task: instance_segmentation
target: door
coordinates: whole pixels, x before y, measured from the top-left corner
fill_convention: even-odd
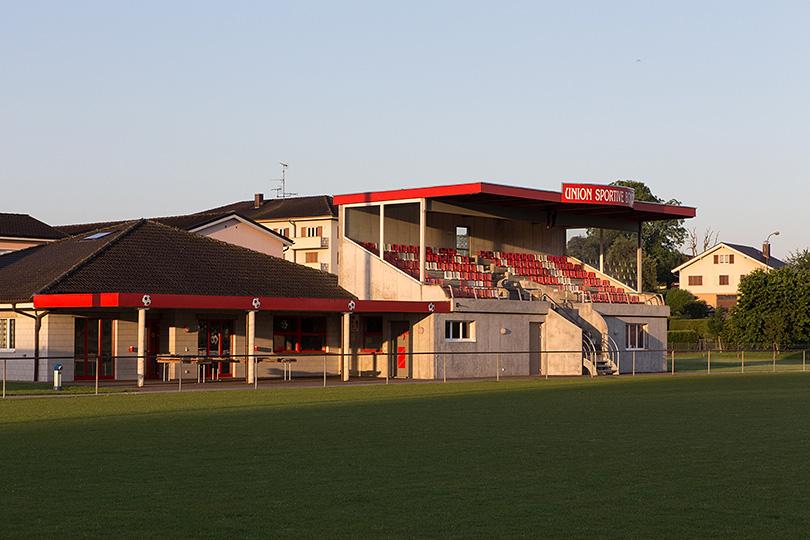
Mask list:
[[[76,318],[75,323],[74,362],[74,380],[80,380],[95,379],[97,367],[99,379],[114,379],[113,332],[113,319],[92,319]]]
[[[220,377],[232,377],[232,364],[229,362],[222,362],[216,361],[216,357],[230,357],[231,351],[232,321],[214,320],[199,320],[198,343],[198,356],[203,357],[211,357],[212,363],[206,365],[206,376],[209,377],[216,375]]]
[[[542,374],[541,348],[541,323],[529,323],[530,328],[529,329],[530,342],[529,347],[529,375],[538,375]]]
[[[391,334],[393,341],[393,345],[390,350],[392,351],[392,372],[394,377],[401,378],[407,378],[411,376],[411,345],[410,324],[406,321],[391,321]]]
[[[145,363],[146,367],[145,377],[148,379],[157,379],[160,375],[160,371],[157,357],[160,353],[160,327],[159,320],[152,319],[147,321],[147,325],[146,330],[147,334],[146,355]]]

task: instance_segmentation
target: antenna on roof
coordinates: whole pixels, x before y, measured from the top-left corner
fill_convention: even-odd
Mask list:
[[[282,177],[279,179],[272,179],[271,181],[281,181],[281,186],[272,190],[277,192],[276,198],[284,199],[288,196],[294,196],[298,193],[292,193],[286,192],[286,170],[289,164],[282,162],[278,162],[282,167]]]

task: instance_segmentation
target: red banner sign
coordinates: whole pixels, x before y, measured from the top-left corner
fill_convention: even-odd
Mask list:
[[[562,202],[567,203],[593,204],[600,205],[611,205],[633,207],[634,203],[634,191],[632,188],[617,186],[609,186],[586,184],[564,184],[562,186]]]

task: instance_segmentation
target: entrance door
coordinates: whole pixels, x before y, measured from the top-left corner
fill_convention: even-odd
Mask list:
[[[90,319],[76,318],[75,323],[74,360],[74,379],[79,380],[95,379],[97,367],[99,368],[98,374],[100,379],[114,379],[113,332],[113,319]]]
[[[530,353],[529,358],[529,375],[538,375],[542,374],[541,348],[541,323],[529,323],[530,328],[529,331],[530,340],[529,349]]]
[[[198,355],[202,357],[230,357],[231,351],[232,321],[214,320],[199,320],[198,343]],[[210,364],[206,365],[206,376],[210,377],[216,374],[220,377],[233,377],[231,362],[219,362],[215,361]]]
[[[147,325],[146,330],[147,334],[146,355],[145,363],[146,369],[145,378],[150,379],[155,379],[159,378],[160,372],[157,357],[160,353],[160,325],[159,320],[147,320]]]
[[[393,339],[392,356],[392,372],[394,377],[401,378],[406,378],[411,376],[411,345],[410,324],[406,321],[391,321],[391,335]]]

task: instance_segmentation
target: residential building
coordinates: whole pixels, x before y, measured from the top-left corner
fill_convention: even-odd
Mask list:
[[[0,255],[10,252],[55,241],[66,236],[66,234],[26,214],[0,213]]]

